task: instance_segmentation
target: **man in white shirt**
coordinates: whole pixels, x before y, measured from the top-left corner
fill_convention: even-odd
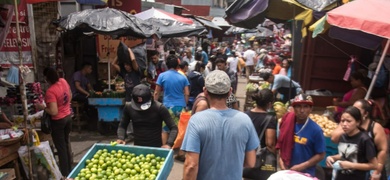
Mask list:
[[[253,73],[254,69],[254,59],[256,55],[256,53],[257,52],[253,51],[252,47],[248,47],[248,48],[244,53],[243,57],[245,61],[246,71],[246,77],[249,82],[249,76]]]
[[[183,61],[185,61],[189,64],[193,62],[194,60],[194,56],[193,58],[191,49],[186,49],[185,54],[184,58],[183,56]]]
[[[238,61],[239,61],[237,57],[236,56],[236,52],[234,51],[232,51],[227,60],[227,64],[232,72],[234,72],[234,74],[236,81],[232,84],[233,92],[236,92],[237,88],[237,81],[238,77],[237,72]]]

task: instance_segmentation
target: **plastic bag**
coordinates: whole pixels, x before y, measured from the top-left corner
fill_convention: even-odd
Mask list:
[[[38,169],[38,167],[44,167],[48,175],[50,180],[60,180],[62,177],[62,175],[57,164],[51,149],[48,141],[40,142],[41,143],[37,146],[30,147],[30,151],[32,148],[32,167]],[[22,164],[23,168],[24,169],[27,176],[29,175],[29,170],[28,163],[29,161],[27,151],[27,146],[21,146],[18,151],[19,156],[21,159]]]
[[[173,146],[173,149],[180,148],[182,144],[187,127],[189,120],[191,116],[191,112],[189,111],[182,111],[180,115],[180,119],[178,125],[178,134]]]
[[[318,179],[307,174],[302,173],[290,170],[281,170],[283,171],[279,171],[271,175],[268,179],[269,180],[318,180]]]

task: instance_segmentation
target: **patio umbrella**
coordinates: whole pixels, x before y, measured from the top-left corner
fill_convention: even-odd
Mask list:
[[[145,21],[150,23],[157,27],[158,27],[158,31],[161,35],[162,39],[163,38],[182,37],[197,36],[206,29],[206,28],[199,23],[194,23],[191,25],[182,23],[178,21],[167,19],[150,18],[145,20]]]
[[[390,41],[390,10],[390,1],[386,0],[355,0],[332,10],[327,13],[327,22],[331,25],[346,29],[361,31],[366,33],[375,35],[387,39],[387,42],[383,51],[375,73],[372,79],[372,81],[366,95],[365,99],[368,99],[371,93],[378,75],[379,71],[389,47]]]
[[[82,11],[76,12],[70,14],[66,17],[59,20],[59,26],[63,29],[68,30],[72,30],[76,29],[81,30],[85,32],[92,31],[98,34],[108,35],[115,36],[130,36],[140,38],[148,38],[157,33],[157,28],[151,24],[142,20],[131,14],[123,11],[106,7],[108,8],[96,9],[87,9]]]
[[[192,24],[194,23],[191,19],[176,15],[165,11],[160,9],[156,9],[152,7],[151,9],[137,13],[135,16],[143,20],[149,19],[152,18],[163,19],[167,19],[171,20],[178,21],[185,24]]]

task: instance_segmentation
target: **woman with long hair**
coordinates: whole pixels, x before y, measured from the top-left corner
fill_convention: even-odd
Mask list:
[[[354,102],[353,106],[359,109],[362,116],[362,122],[360,127],[367,132],[368,136],[373,140],[375,146],[377,161],[378,159],[377,169],[373,171],[372,176],[371,174],[372,179],[386,180],[387,177],[386,172],[384,165],[385,165],[387,159],[387,155],[388,145],[385,132],[383,127],[378,123],[373,120],[372,115],[372,102],[368,100],[361,99]],[[339,143],[340,137],[344,132],[340,125],[332,134],[331,140],[336,143]]]
[[[276,133],[277,121],[275,116],[267,114],[267,110],[272,107],[274,100],[274,95],[270,89],[262,89],[252,96],[252,98],[256,103],[256,107],[246,112],[246,113],[251,119],[255,127],[258,137],[265,127],[264,135],[260,141],[260,147],[265,147],[271,152],[275,154],[276,150],[275,151],[276,141]],[[244,168],[244,178],[257,179],[266,179],[272,174],[271,170],[267,175],[266,171],[261,171],[255,168]],[[272,116],[267,125],[266,123],[267,117]]]
[[[350,77],[350,83],[352,87],[352,89],[346,93],[344,95],[342,100],[340,101],[334,98],[333,105],[337,106],[337,110],[335,114],[334,119],[338,122],[341,114],[345,108],[353,105],[355,101],[359,99],[363,99],[365,96],[367,92],[366,84],[367,82],[367,78],[365,74],[366,73],[361,70],[360,70],[353,72]]]
[[[45,68],[43,72],[47,82],[50,85],[46,92],[45,96],[45,100],[46,106],[39,103],[35,104],[37,110],[43,110],[51,116],[51,128],[52,130],[51,135],[56,149],[58,153],[59,163],[60,170],[63,176],[67,176],[70,172],[72,168],[71,165],[72,162],[71,147],[69,135],[71,130],[72,125],[70,101],[72,98],[70,87],[66,80],[62,78],[59,78],[58,74],[55,69],[51,68]]]
[[[338,147],[339,154],[326,157],[326,163],[328,167],[331,167],[337,172],[333,174],[335,180],[353,179],[356,180],[367,180],[367,173],[371,170],[375,170],[377,167],[377,161],[374,143],[373,143],[371,139],[364,131],[361,127],[362,121],[362,116],[359,109],[355,107],[351,106],[346,109],[342,114],[340,124],[344,133],[340,137]]]

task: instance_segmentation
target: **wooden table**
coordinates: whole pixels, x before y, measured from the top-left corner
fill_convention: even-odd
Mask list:
[[[13,163],[15,171],[16,177],[18,179],[22,179],[21,176],[19,166],[18,160],[19,158],[18,152],[15,152],[11,154],[0,160],[0,167],[5,165],[11,162]]]

